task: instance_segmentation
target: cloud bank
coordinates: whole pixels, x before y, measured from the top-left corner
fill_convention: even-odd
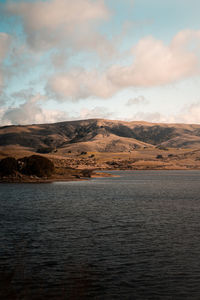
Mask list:
[[[113,14],[118,11],[112,0],[110,3],[105,0],[16,0],[9,0],[1,4],[3,15],[0,22],[6,17],[8,24],[4,27],[11,34],[0,32],[0,103],[4,104],[1,99],[5,98],[7,102],[5,107],[0,107],[0,113],[3,124],[18,124],[54,122],[66,119],[68,114],[56,110],[48,110],[44,108],[48,106],[47,102],[52,99],[55,106],[61,101],[64,108],[68,101],[74,102],[69,107],[76,104],[81,118],[96,117],[111,117],[110,112],[99,102],[107,99],[114,102],[114,96],[123,91],[132,94],[142,88],[142,93],[148,89],[175,84],[183,80],[200,76],[200,30],[183,30],[177,33],[168,43],[151,35],[138,38],[133,36],[135,32],[129,22],[135,23],[132,19],[127,19],[121,27],[117,26],[118,35],[114,28],[119,20],[114,19]],[[177,120],[188,122],[198,122],[199,104],[193,104],[177,116]],[[135,110],[141,105],[149,104],[143,96],[131,98],[127,97],[119,101],[123,117],[123,102],[125,111],[134,106]],[[133,117],[153,121],[165,121],[170,119],[157,112],[147,113],[138,111]],[[133,5],[134,10],[134,1],[121,1],[120,5],[126,5],[124,12]],[[128,46],[129,50],[125,50],[127,35],[132,35],[129,40],[132,46]],[[33,91],[24,95],[22,91],[28,87]],[[45,101],[42,101],[41,93],[45,93]],[[116,10],[111,12],[111,2]],[[12,20],[17,25],[11,29]],[[87,107],[83,108],[84,100]],[[128,25],[128,34],[125,30]],[[115,115],[119,114],[116,108]],[[83,101],[80,105],[77,101]]]
[[[76,69],[67,73],[57,74],[51,77],[46,88],[48,96],[49,95],[54,99],[61,101],[70,100],[75,101],[92,97],[96,97],[100,98],[107,99],[117,92],[117,89],[107,77],[106,74],[100,74],[97,70],[87,71],[83,69]]]
[[[126,104],[127,106],[138,105],[142,104],[143,105],[147,105],[149,103],[145,98],[144,96],[137,96],[139,97],[132,98],[128,100]]]
[[[41,108],[40,104],[39,102],[44,99],[44,97],[38,94],[39,95],[33,96],[22,104],[17,107],[10,107],[6,109],[0,111],[1,118],[2,122],[2,125],[8,125],[23,124],[21,125],[29,124],[33,124],[40,123],[38,124],[47,123],[52,123],[66,120],[68,117],[67,113],[61,111],[55,110],[48,110]]]
[[[142,39],[133,47],[132,51],[133,63],[125,66],[115,65],[112,66],[100,74],[95,70],[89,71],[82,69],[78,71],[73,69],[69,73],[54,74],[48,83],[47,88],[50,94],[54,95],[55,99],[60,100],[76,100],[94,97],[106,99],[112,96],[123,89],[140,87],[145,88],[166,85],[200,74],[200,59],[198,54],[200,49],[200,31],[185,30],[180,32],[174,37],[169,45],[165,45],[161,40],[157,40],[152,37],[146,37]]]
[[[199,73],[199,58],[197,54],[194,50],[190,50],[190,44],[194,42],[199,43],[200,41],[200,31],[191,31],[187,30],[178,33],[167,47],[163,42],[152,37],[146,37],[140,40],[138,44],[133,48],[132,53],[134,57],[133,64],[124,67],[122,66],[113,66],[109,71],[108,75],[113,84],[123,88],[132,86],[135,87],[148,87],[169,84],[188,77],[196,75]]]
[[[108,20],[110,13],[103,0],[98,0],[94,1],[90,0],[78,0],[74,1],[68,0],[49,0],[51,1],[19,2],[8,2],[5,6],[5,12],[10,15],[18,16],[22,21],[28,44],[30,48],[36,51],[47,50],[56,47],[67,47],[78,50],[83,49],[89,50],[90,49],[95,50],[100,53],[111,51],[111,46],[108,40],[98,32],[98,22]]]
[[[144,112],[140,111],[134,114],[130,117],[128,119],[129,121],[136,120],[140,121],[143,120],[150,122],[161,123],[175,123],[196,124],[200,124],[200,117],[199,119],[200,113],[200,102],[196,102],[182,108],[180,112],[175,114],[165,115],[161,113],[157,112]]]

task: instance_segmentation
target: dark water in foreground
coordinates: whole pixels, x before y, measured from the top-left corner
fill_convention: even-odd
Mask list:
[[[46,184],[0,184],[0,296],[6,299],[200,299],[200,171],[125,171],[116,173],[122,176],[117,178],[102,178],[89,181]]]

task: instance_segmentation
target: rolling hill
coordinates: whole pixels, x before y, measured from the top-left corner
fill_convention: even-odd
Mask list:
[[[62,122],[53,124],[6,126],[0,128],[0,151],[6,147],[14,147],[39,153],[51,153],[55,152],[63,154],[71,151],[76,152],[88,151],[101,152],[128,152],[136,149],[162,147],[173,148],[185,148],[196,149],[200,148],[200,125],[180,124],[164,124],[141,122],[132,122],[116,121],[100,119],[91,119],[87,120]]]

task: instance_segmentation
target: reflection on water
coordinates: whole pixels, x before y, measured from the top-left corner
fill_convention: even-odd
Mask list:
[[[200,171],[125,171],[116,173],[122,177],[92,179],[87,181],[46,184],[0,184],[0,295],[6,299],[200,299],[200,196]]]

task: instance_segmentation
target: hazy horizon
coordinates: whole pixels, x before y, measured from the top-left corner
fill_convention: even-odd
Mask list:
[[[159,124],[174,125],[198,125],[196,126],[200,125],[199,123],[192,123],[174,122],[169,122],[165,121],[161,122],[154,122],[142,120],[128,120],[116,119],[106,118],[108,119],[102,118],[98,118],[98,117],[96,118],[76,119],[77,118],[67,120],[55,121],[46,122],[38,123],[32,123],[14,124],[6,124],[0,125],[0,127],[15,126],[30,126],[39,125],[56,124],[56,123],[79,122],[88,121],[97,120],[101,121],[100,120],[126,123],[130,123],[143,124],[143,123],[159,125]]]

